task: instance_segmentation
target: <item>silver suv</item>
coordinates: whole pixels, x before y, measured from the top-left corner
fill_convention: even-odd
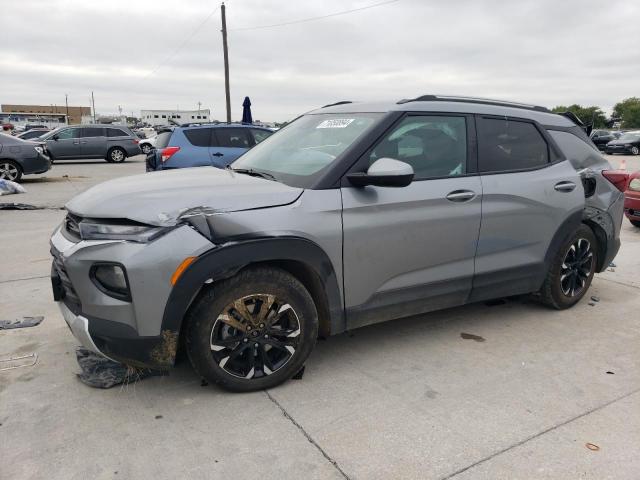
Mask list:
[[[492,298],[531,293],[553,309],[571,308],[585,295],[595,273],[604,271],[618,251],[624,195],[613,182],[616,176],[575,117],[554,114],[540,107],[477,99],[429,96],[393,103],[338,103],[307,113],[241,156],[228,169],[194,168],[116,179],[94,187],[67,203],[68,216],[51,238],[53,293],[74,335],[89,349],[132,366],[156,368],[172,367],[178,347],[185,349],[197,374],[230,390],[245,391],[273,387],[298,373],[318,338],[371,324]]]

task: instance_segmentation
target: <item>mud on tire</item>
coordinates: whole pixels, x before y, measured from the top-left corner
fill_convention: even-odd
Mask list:
[[[208,382],[215,383],[228,390],[242,392],[271,388],[287,380],[298,372],[313,349],[318,333],[318,314],[312,298],[300,281],[285,271],[277,268],[258,267],[245,270],[233,277],[216,283],[201,294],[187,315],[186,348],[188,356],[196,372]]]

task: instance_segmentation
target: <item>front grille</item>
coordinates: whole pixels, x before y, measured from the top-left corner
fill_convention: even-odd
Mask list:
[[[66,232],[74,238],[80,239],[80,232],[79,225],[80,217],[74,215],[70,213],[68,213],[64,221],[64,227]]]
[[[52,247],[51,249],[51,253],[53,257],[53,267],[59,278],[64,293],[62,299],[72,312],[77,313],[81,311],[81,303],[68,275],[63,261],[62,254]]]

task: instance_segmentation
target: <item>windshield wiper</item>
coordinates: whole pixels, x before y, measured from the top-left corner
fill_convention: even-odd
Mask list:
[[[240,173],[263,178],[271,180],[277,181],[276,177],[269,173],[252,169],[240,168],[232,168],[231,166],[227,166],[227,169],[234,171],[232,172]]]

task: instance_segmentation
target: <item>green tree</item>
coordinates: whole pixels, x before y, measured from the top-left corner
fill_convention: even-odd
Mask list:
[[[576,115],[585,125],[593,124],[593,128],[602,128],[606,127],[607,117],[600,107],[596,106],[584,107],[578,104],[574,104],[569,106],[557,106],[552,109],[553,112],[558,113],[569,111]]]
[[[621,128],[640,128],[640,98],[636,97],[630,97],[616,104],[613,110],[613,116],[616,118],[620,118],[622,122]]]

